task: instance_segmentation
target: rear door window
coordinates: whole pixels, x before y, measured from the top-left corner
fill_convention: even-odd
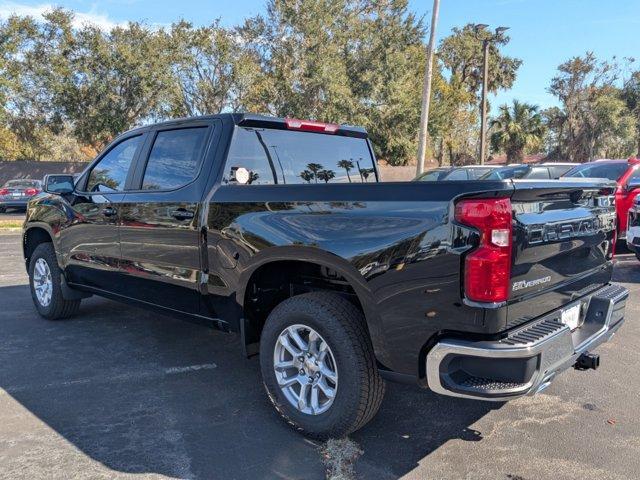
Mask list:
[[[183,186],[194,180],[198,172],[208,132],[208,127],[197,127],[158,131],[150,152],[143,177],[142,190],[172,190]]]
[[[246,183],[256,185],[287,184],[362,183],[377,181],[372,156],[366,139],[333,135],[283,130],[236,127],[230,148],[223,178],[223,183]],[[239,168],[248,171],[241,177],[236,174]]]
[[[469,175],[470,179],[474,180],[478,179],[491,171],[491,168],[473,168],[468,170]]]
[[[468,177],[466,169],[456,169],[443,178],[443,180],[449,181],[464,180],[468,180]]]
[[[549,170],[545,167],[533,167],[530,172],[525,178],[532,179],[550,179],[550,177]]]

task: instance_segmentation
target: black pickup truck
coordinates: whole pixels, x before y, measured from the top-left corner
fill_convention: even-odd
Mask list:
[[[24,252],[34,304],[43,317],[54,320],[76,314],[82,298],[94,294],[143,306],[237,333],[245,355],[259,354],[265,388],[276,409],[293,427],[315,438],[345,435],[365,425],[376,413],[384,395],[384,379],[414,382],[443,395],[501,401],[541,391],[558,373],[570,367],[596,368],[600,358],[590,351],[610,338],[623,322],[627,290],[611,283],[615,236],[614,185],[594,180],[551,181],[529,180],[380,183],[372,146],[362,128],[245,114],[224,114],[168,122],[132,130],[113,141],[76,181],[68,175],[47,176],[43,193],[29,203],[24,230]]]

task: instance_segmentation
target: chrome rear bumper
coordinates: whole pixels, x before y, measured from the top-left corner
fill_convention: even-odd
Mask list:
[[[445,339],[436,344],[427,355],[426,363],[427,381],[430,389],[439,394],[459,397],[497,401],[503,401],[538,392],[546,388],[557,374],[574,365],[580,355],[609,340],[624,321],[624,311],[628,292],[626,288],[610,284],[587,296],[566,305],[564,309],[580,304],[582,325],[573,331],[560,321],[562,310],[557,310],[512,331],[504,338],[494,341],[468,341],[456,339]]]

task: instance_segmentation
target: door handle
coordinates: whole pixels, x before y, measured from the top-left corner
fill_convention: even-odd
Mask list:
[[[105,207],[101,212],[104,216],[109,217],[113,216],[117,214],[117,210],[115,208],[111,207]]]
[[[181,208],[180,208],[171,212],[171,216],[179,220],[184,220],[193,219],[194,217],[194,212]]]

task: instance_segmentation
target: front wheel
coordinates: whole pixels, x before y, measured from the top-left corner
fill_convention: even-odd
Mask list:
[[[335,294],[323,292],[313,292],[289,298],[277,306],[268,317],[261,337],[260,358],[263,381],[270,400],[283,418],[297,430],[310,437],[321,439],[344,436],[364,426],[377,412],[384,396],[384,382],[378,373],[373,350],[363,315],[352,303]]]
[[[77,313],[81,300],[68,300],[64,298],[62,293],[61,278],[62,272],[58,265],[54,249],[52,243],[43,243],[37,246],[30,259],[29,266],[29,276],[32,298],[35,306],[39,314],[46,319],[53,320],[67,318]]]

